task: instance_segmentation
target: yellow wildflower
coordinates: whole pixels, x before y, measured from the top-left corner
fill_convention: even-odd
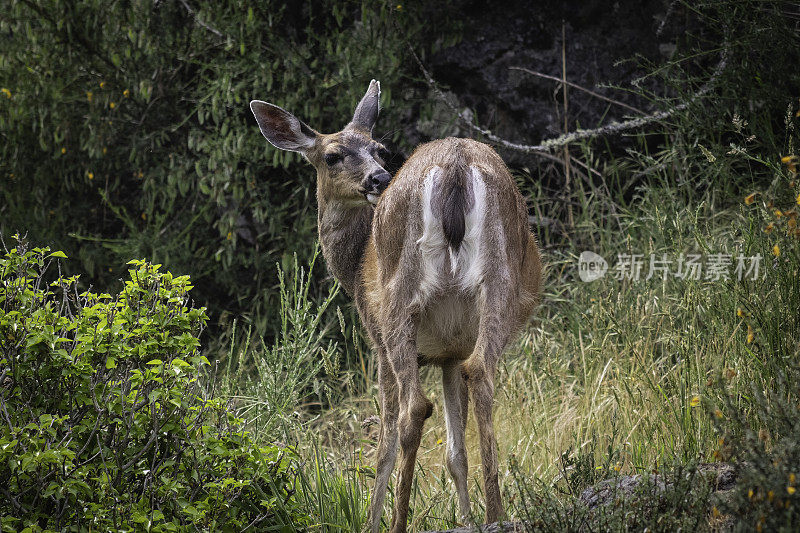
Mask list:
[[[126,98],[128,98],[130,95],[130,91],[127,89],[126,88],[123,92],[123,96]]]
[[[696,395],[692,397],[690,401],[690,406],[692,407],[696,407],[700,405],[700,397]]]
[[[146,220],[147,218],[147,217],[146,213],[142,212],[144,213],[141,213],[141,216],[142,220]]]
[[[117,106],[116,105],[115,102],[110,102],[109,105],[110,108],[113,109]]]
[[[436,442],[437,445],[441,445],[443,443],[443,439],[439,438]]]
[[[403,8],[402,4],[397,4],[396,6],[396,10],[398,11],[402,11],[403,9]]]
[[[66,148],[64,147],[61,148],[61,153],[64,154],[66,153]]]
[[[86,94],[87,100],[90,102],[92,102],[93,97],[93,93],[91,91],[87,91]]]
[[[773,247],[772,252],[775,257],[779,257],[781,253],[780,248],[778,244],[775,244]]]
[[[101,81],[99,85],[101,89],[105,88],[106,84],[106,82],[105,81]]]
[[[105,155],[107,152],[107,148],[105,147],[102,148],[102,153]]]
[[[748,344],[752,343],[754,339],[754,332],[752,328],[752,326],[748,325],[748,330],[746,340]]]
[[[748,492],[748,498],[751,499],[753,498],[754,494],[753,490],[751,488]]]
[[[10,90],[4,87],[2,88],[0,88],[0,93],[4,94],[6,97],[10,99],[12,96],[12,94]]]
[[[774,499],[774,493],[771,489],[767,494],[767,498],[770,502],[771,501]]]
[[[783,217],[784,215],[784,214],[781,210],[777,209],[774,212],[775,216],[779,219]]]
[[[774,229],[774,225],[773,223],[769,223],[763,230],[764,232],[768,234],[772,232]]]
[[[617,472],[619,472],[621,469],[622,464],[618,462],[618,463],[615,464],[614,469]]]
[[[737,316],[741,318],[745,317],[746,315],[742,308],[738,307],[736,312]]]
[[[232,233],[230,232],[228,232],[226,237],[228,241],[232,239]]]
[[[720,512],[715,505],[712,508],[712,515],[716,518],[718,518],[719,517],[721,513]]]
[[[785,156],[781,158],[781,162],[786,165],[789,171],[793,173],[793,174],[797,172],[796,167],[800,162],[800,158],[796,155],[788,155],[790,156]]]
[[[94,178],[94,174],[92,172],[88,172],[87,175],[88,179],[92,180]]]
[[[716,418],[721,419],[723,418],[723,414],[721,410],[717,409],[715,409],[714,414]]]
[[[746,205],[751,205],[755,200],[756,192],[754,192],[745,197],[744,201]]]
[[[799,194],[796,200],[796,202],[799,206],[800,204],[800,194]]]

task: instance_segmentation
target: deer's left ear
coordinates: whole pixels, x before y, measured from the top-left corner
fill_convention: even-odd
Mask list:
[[[316,132],[287,111],[273,104],[253,99],[249,105],[265,138],[272,144],[279,149],[304,153],[315,145]]]
[[[374,126],[377,120],[379,110],[380,88],[380,83],[373,79],[370,83],[369,87],[359,103],[356,107],[351,125],[356,128],[361,129],[371,134]]]

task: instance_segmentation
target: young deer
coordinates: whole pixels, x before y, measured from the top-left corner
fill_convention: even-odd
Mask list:
[[[318,226],[323,253],[330,270],[353,300],[377,353],[381,420],[375,483],[370,507],[369,526],[373,533],[379,529],[386,488],[400,446],[400,467],[391,532],[405,532],[414,465],[425,419],[431,415],[432,405],[420,388],[419,364],[436,364],[442,368],[447,441],[446,463],[456,485],[462,519],[471,515],[467,486],[468,465],[464,439],[469,397],[471,393],[479,434],[488,523],[498,521],[502,512],[492,411],[495,372],[499,358],[510,339],[527,321],[538,300],[541,265],[536,240],[529,230],[526,205],[505,164],[493,149],[475,140],[448,138],[419,146],[393,179],[384,167],[388,151],[370,135],[379,112],[380,85],[374,79],[354,112],[353,120],[339,133],[320,134],[280,107],[256,99],[249,104],[263,135],[277,148],[302,153],[317,171]]]

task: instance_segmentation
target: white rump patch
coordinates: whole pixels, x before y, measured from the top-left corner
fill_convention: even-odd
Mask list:
[[[480,284],[483,274],[483,259],[481,251],[481,244],[486,206],[486,188],[479,170],[473,166],[469,166],[470,174],[467,179],[471,179],[474,198],[473,206],[465,215],[465,234],[458,251],[453,251],[444,235],[441,218],[434,215],[431,200],[436,180],[440,179],[443,171],[441,167],[435,166],[428,173],[424,180],[423,199],[423,234],[417,241],[422,255],[422,277],[415,303],[424,303],[437,289],[453,284],[459,289],[466,290],[475,288]]]

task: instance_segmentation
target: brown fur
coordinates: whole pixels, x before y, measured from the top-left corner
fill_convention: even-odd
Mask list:
[[[251,104],[264,134],[272,143],[301,151],[316,168],[320,240],[329,269],[355,301],[360,316],[377,352],[381,419],[375,487],[371,499],[369,528],[378,531],[386,486],[400,448],[400,466],[391,531],[405,532],[414,466],[425,419],[429,417],[433,407],[422,392],[419,375],[419,358],[442,367],[446,419],[449,435],[447,465],[455,481],[462,517],[468,517],[467,461],[463,434],[471,395],[480,438],[487,522],[497,521],[502,514],[498,477],[497,450],[492,418],[495,370],[503,350],[514,334],[526,323],[538,300],[541,272],[538,248],[529,228],[524,200],[501,158],[489,146],[472,140],[447,138],[418,146],[383,193],[373,211],[358,187],[377,160],[370,161],[369,150],[377,144],[369,136],[376,117],[379,89],[374,81],[346,129],[333,135],[308,134],[295,124],[296,118],[270,104]],[[421,294],[426,265],[419,243],[423,233],[425,179],[435,169],[442,169],[434,184],[430,207],[440,222],[451,253],[456,253],[465,236],[465,216],[476,204],[476,193],[467,174],[476,168],[485,187],[483,222],[480,247],[484,265],[478,286],[464,288],[455,281],[438,283],[431,294]],[[333,167],[325,163],[325,155],[341,148],[364,155]],[[284,125],[273,141],[269,127],[275,123]]]

